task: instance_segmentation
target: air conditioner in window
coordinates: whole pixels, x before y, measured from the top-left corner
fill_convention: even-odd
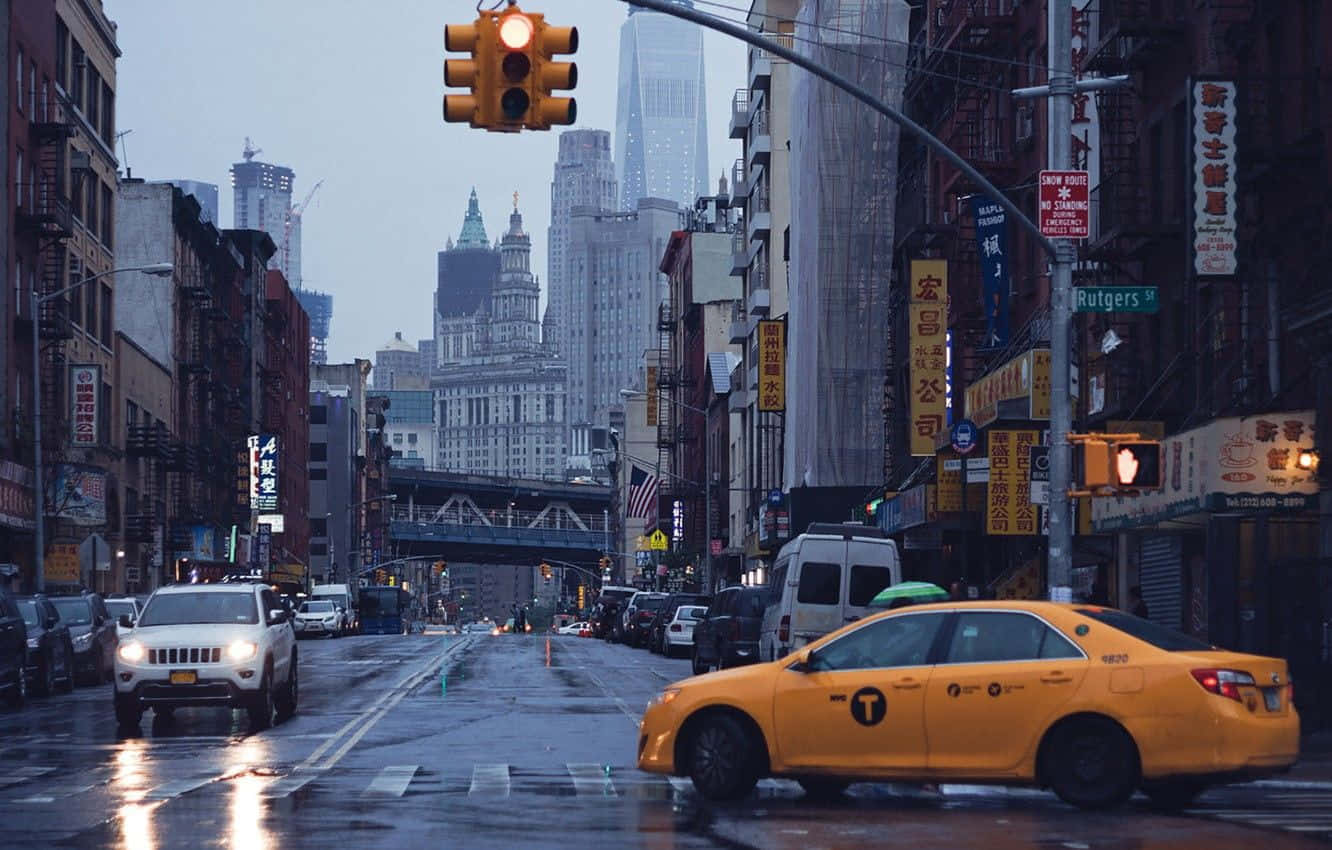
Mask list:
[[[1034,141],[1034,106],[1026,105],[1017,108],[1015,133],[1018,146],[1028,146]]]

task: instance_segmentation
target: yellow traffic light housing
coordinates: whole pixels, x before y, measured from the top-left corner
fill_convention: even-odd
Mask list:
[[[577,598],[580,611],[586,607],[585,600],[586,600],[585,593],[585,586],[580,584],[578,588]]]
[[[515,3],[500,11],[485,11],[470,25],[448,25],[445,30],[445,48],[450,51],[471,52],[471,59],[447,59],[444,72],[446,86],[469,87],[472,93],[444,96],[444,120],[451,122],[469,122],[471,126],[498,132],[517,132],[524,128],[545,130],[554,125],[574,124],[577,112],[574,98],[553,96],[552,89],[573,89],[578,81],[575,63],[550,61],[555,55],[575,53],[578,45],[577,28],[546,26],[543,14],[523,12]]]
[[[1068,496],[1110,496],[1131,494],[1141,490],[1158,489],[1162,486],[1164,465],[1162,447],[1159,441],[1144,439],[1138,433],[1124,434],[1099,433],[1085,434],[1069,433],[1068,442],[1081,447],[1082,460],[1081,489],[1070,492]]]
[[[552,569],[551,565],[545,562],[543,562],[538,566],[542,577],[548,583],[552,577]]]
[[[1109,444],[1102,439],[1087,439],[1082,445],[1083,472],[1082,479],[1082,485],[1088,489],[1101,488],[1110,486],[1113,480],[1111,476]]]

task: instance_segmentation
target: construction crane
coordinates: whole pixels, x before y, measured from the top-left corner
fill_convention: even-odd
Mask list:
[[[251,161],[256,155],[262,152],[262,149],[255,147],[249,137],[245,137],[244,142],[244,146],[242,154],[243,158],[247,162]]]
[[[291,237],[293,226],[299,223],[303,214],[316,192],[324,182],[322,178],[316,181],[303,200],[289,209],[285,218],[282,248],[283,255],[281,265],[281,269],[289,284],[295,288],[300,288],[300,281],[292,281],[291,276],[290,257]]]

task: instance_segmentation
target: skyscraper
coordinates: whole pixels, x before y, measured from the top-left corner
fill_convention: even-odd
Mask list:
[[[651,196],[671,200],[684,209],[691,208],[696,197],[708,194],[707,134],[702,31],[697,25],[663,14],[631,7],[620,34],[619,83],[614,160],[622,210],[633,210],[638,199]],[[691,0],[677,0],[681,5],[692,6]]]
[[[610,152],[610,133],[604,130],[578,129],[560,133],[559,150],[551,185],[551,211],[547,250],[547,309],[543,333],[554,339],[562,353],[567,353],[562,329],[567,326],[563,313],[567,296],[568,280],[567,262],[573,207],[580,206],[603,210],[615,210],[617,198],[615,171]]]
[[[269,263],[269,267],[285,270],[290,286],[298,287],[300,280],[299,233],[288,233],[295,173],[290,168],[254,160],[255,155],[262,152],[252,146],[248,137],[243,152],[243,161],[232,165],[230,172],[234,194],[233,220],[235,229],[263,230],[271,237],[278,250]]]

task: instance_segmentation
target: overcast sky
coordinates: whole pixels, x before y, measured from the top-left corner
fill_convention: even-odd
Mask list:
[[[124,133],[121,166],[146,179],[194,179],[219,184],[221,225],[233,225],[229,167],[239,159],[247,135],[264,151],[256,158],[291,167],[296,173],[294,196],[298,202],[319,178],[325,179],[303,219],[302,270],[305,286],[334,294],[334,312],[329,342],[330,363],[368,357],[398,330],[411,342],[432,334],[431,299],[436,283],[436,252],[459,233],[469,191],[475,184],[490,239],[505,228],[514,190],[518,191],[526,228],[533,238],[533,263],[544,284],[550,184],[559,131],[492,134],[441,121],[443,26],[475,18],[474,0],[396,0],[372,4],[339,0],[229,0],[225,3],[104,0],[105,11],[118,24],[117,126]],[[618,0],[525,0],[527,10],[544,12],[553,24],[576,25],[580,30],[578,125],[614,131],[619,33],[628,7]],[[710,170],[715,181],[740,154],[739,142],[727,139],[731,93],[744,84],[744,46],[710,32],[705,36]]]

